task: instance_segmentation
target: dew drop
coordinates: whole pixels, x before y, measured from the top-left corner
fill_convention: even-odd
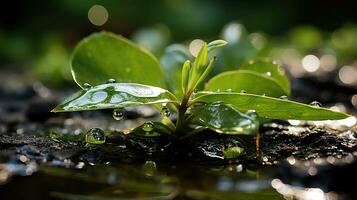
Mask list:
[[[123,119],[124,117],[124,111],[121,109],[117,109],[113,110],[113,115],[112,115],[114,119],[118,121]]]
[[[83,86],[84,89],[87,90],[91,88],[92,86],[88,83],[84,83]]]
[[[248,93],[244,90],[241,90],[240,93]]]
[[[318,107],[322,107],[322,104],[321,103],[317,101],[314,101],[310,103],[311,106]]]
[[[107,83],[115,83],[116,81],[117,80],[111,78],[107,80]]]
[[[150,121],[146,122],[145,122],[142,128],[143,131],[147,132],[151,132],[152,131],[154,127],[154,123]]]
[[[232,89],[230,88],[225,90],[227,91],[225,92],[232,92]]]
[[[288,97],[284,95],[282,96],[279,97],[279,98],[284,100],[288,100]]]
[[[246,113],[246,115],[250,116],[248,117],[256,118],[258,115],[256,111],[254,110],[248,110]]]
[[[217,89],[216,92],[221,92],[221,90],[219,89]]]
[[[165,106],[161,109],[160,114],[162,117],[169,117],[171,113],[169,109]]]
[[[265,76],[270,77],[272,76],[272,73],[271,72],[267,72],[266,71]]]
[[[101,144],[105,143],[106,138],[103,130],[99,128],[92,128],[86,133],[85,137],[85,141],[90,144]]]

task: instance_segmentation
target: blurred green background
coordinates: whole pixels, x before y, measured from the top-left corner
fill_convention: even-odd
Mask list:
[[[237,68],[243,63],[258,57],[269,57],[278,61],[287,71],[291,77],[296,78],[307,76],[315,76],[321,79],[327,79],[352,88],[357,88],[357,15],[353,1],[320,1],[314,0],[310,1],[294,0],[287,1],[261,0],[237,1],[211,0],[157,0],[153,1],[137,0],[82,0],[42,1],[16,0],[1,3],[0,12],[0,68],[21,71],[51,87],[73,86],[69,68],[69,59],[71,51],[79,40],[93,32],[105,30],[117,33],[132,39],[140,45],[152,51],[161,61],[164,67],[171,64],[167,62],[180,58],[170,59],[172,48],[185,48],[189,53],[191,41],[195,39],[210,40],[222,38],[231,43],[221,53],[218,71]],[[169,44],[180,43],[184,46],[172,45],[166,48]]]

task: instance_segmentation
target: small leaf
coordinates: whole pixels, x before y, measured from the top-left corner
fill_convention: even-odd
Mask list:
[[[206,43],[205,42],[200,51],[192,64],[192,67],[190,71],[189,78],[188,89],[193,91],[198,84],[198,81],[206,69],[206,68],[208,64],[208,50],[207,52],[208,47]]]
[[[109,79],[114,79],[118,82],[137,83],[158,86],[163,86],[162,80],[163,74],[160,64],[156,58],[150,53],[136,46],[135,44],[121,36],[110,33],[103,32],[99,33],[95,33],[84,39],[77,45],[72,55],[71,62],[72,72],[73,78],[81,88],[84,83],[88,83],[93,86],[103,84]]]
[[[249,110],[255,110],[260,117],[264,117],[274,119],[286,119],[309,120],[332,120],[343,119],[349,117],[349,115],[345,113],[340,112],[336,112],[328,109],[304,104],[287,100],[276,98],[270,97],[251,94],[235,93],[231,93],[225,92],[221,93],[205,92],[201,92],[196,94],[196,98],[192,100],[192,104],[201,102],[206,103],[220,102],[231,105],[235,108],[242,112],[245,112]]]
[[[260,95],[264,94],[268,96],[277,97],[284,96],[282,95],[287,95],[282,87],[277,82],[277,81],[271,78],[255,72],[244,70],[238,70],[234,71],[230,71],[221,73],[209,80],[205,88],[206,90],[217,91],[217,90],[224,91],[228,90],[234,92],[239,92],[243,90],[251,94],[256,94]]]
[[[193,87],[195,88],[206,79],[206,78],[213,69],[217,59],[215,58],[217,57],[213,57],[210,61],[207,67],[200,77],[196,83],[197,84]]]
[[[226,45],[228,43],[224,40],[215,40],[211,42],[208,44],[208,52],[209,52],[215,49]]]
[[[208,48],[207,43],[204,43],[198,54],[196,58],[195,57],[194,65],[196,65],[197,69],[199,70],[203,69],[201,68],[205,66],[208,64]]]
[[[182,84],[182,90],[184,94],[186,90],[188,85],[188,81],[190,70],[190,65],[191,65],[189,60],[186,60],[186,62],[184,62],[182,69],[182,74],[181,76],[182,82],[181,86]]]
[[[172,102],[176,102],[175,97],[169,91],[156,87],[132,83],[110,83],[96,86],[87,90],[83,90],[76,93],[65,100],[52,111],[55,112],[65,112],[76,111],[91,110],[106,109],[121,108],[140,105],[149,104],[167,103]]]
[[[237,110],[229,105],[222,104],[218,102],[216,103],[208,104],[196,107],[193,107],[191,111],[195,116],[194,120],[197,120],[199,125],[209,128],[219,133],[230,134],[249,134],[256,133],[259,127],[259,123],[256,119],[242,113]]]
[[[280,84],[283,89],[284,90],[286,95],[290,95],[290,82],[288,78],[286,77],[285,73],[282,68],[278,66],[275,62],[268,59],[255,59],[257,60],[252,60],[248,63],[240,67],[241,70],[247,70],[256,72],[266,76],[269,75],[270,79],[274,80],[279,84]]]

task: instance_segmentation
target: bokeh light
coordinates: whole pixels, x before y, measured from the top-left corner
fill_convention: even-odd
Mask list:
[[[100,5],[94,5],[89,9],[88,14],[88,18],[89,20],[93,25],[100,26],[104,25],[107,21],[109,16],[108,12],[106,8]]]
[[[318,70],[320,66],[320,60],[314,55],[306,55],[302,60],[302,65],[305,70],[309,72],[314,72]]]
[[[189,45],[189,50],[192,55],[196,57],[198,54],[200,50],[204,44],[204,41],[200,39],[196,39],[192,41]]]

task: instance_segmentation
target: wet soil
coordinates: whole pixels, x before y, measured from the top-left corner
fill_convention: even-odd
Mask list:
[[[102,111],[54,114],[49,112],[61,99],[71,93],[72,89],[62,91],[51,90],[32,80],[27,80],[11,71],[1,73],[1,79],[5,83],[0,86],[0,195],[13,199],[97,199],[134,198],[139,197],[155,199],[235,199],[239,196],[243,199],[279,199],[283,196],[304,199],[301,195],[322,195],[327,198],[350,199],[357,198],[357,186],[348,180],[357,180],[356,166],[357,146],[357,127],[339,127],[310,123],[302,123],[294,126],[285,121],[274,121],[261,126],[260,131],[260,152],[256,153],[255,136],[241,136],[223,135],[208,131],[185,139],[161,137],[145,137],[123,134],[120,130],[140,124],[148,119],[154,120],[159,117],[155,111],[146,107],[142,107],[126,111],[126,120],[118,122],[111,119],[111,111]],[[85,145],[84,133],[91,127],[100,127],[108,132],[105,145]],[[315,92],[320,89],[316,84],[302,88],[317,88],[311,91],[301,90],[301,82],[295,81],[293,85],[296,94],[306,98],[296,98],[303,102],[322,97],[323,92]],[[244,147],[244,153],[232,159],[225,159],[223,151],[230,147]],[[346,109],[354,113],[353,108],[346,99],[338,100],[325,93],[324,104],[343,102]],[[356,91],[344,88],[341,93],[347,98]],[[335,87],[326,92],[333,94]],[[23,189],[21,193],[17,192],[17,188]],[[35,189],[32,184],[38,185]],[[305,80],[303,84],[310,83]]]

